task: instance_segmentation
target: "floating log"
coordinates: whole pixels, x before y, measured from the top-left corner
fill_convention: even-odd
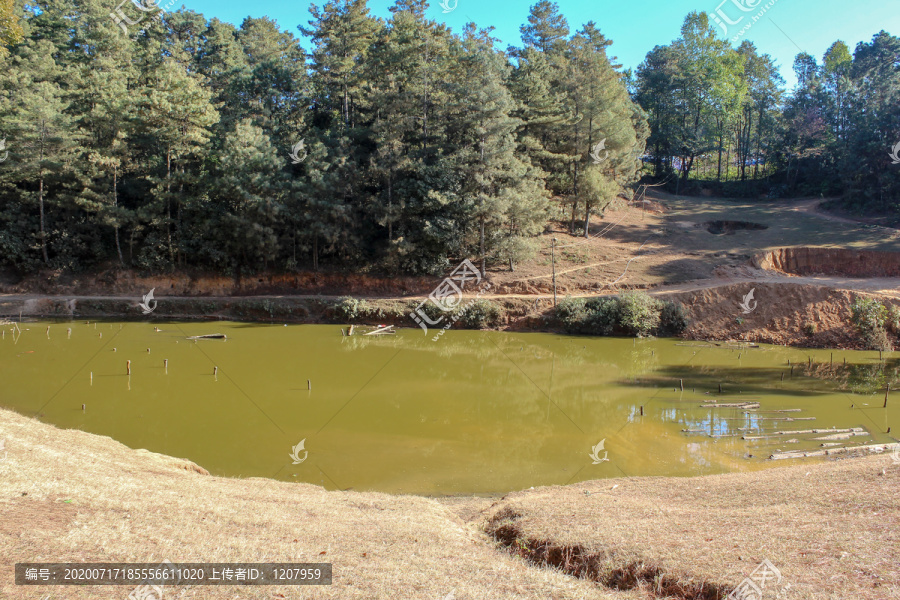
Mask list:
[[[839,429],[813,429],[789,431],[775,431],[765,436],[751,437],[743,437],[744,440],[753,440],[764,439],[776,435],[790,435],[813,434],[845,433],[854,432],[862,432],[867,431],[861,427],[853,427],[855,428]]]
[[[389,326],[384,326],[376,329],[370,332],[362,334],[366,336],[375,335],[382,335],[393,334],[397,333],[393,329],[394,325],[387,325]]]
[[[822,450],[808,451],[804,452],[800,451],[795,451],[783,452],[772,454],[769,458],[773,460],[835,455],[859,451],[865,451],[869,453],[882,453],[886,451],[890,451],[896,448],[900,448],[900,443],[888,443],[886,444],[873,444],[860,446],[835,448]]]
[[[187,339],[193,340],[204,339],[227,339],[227,335],[219,333],[215,333],[213,334],[207,334],[187,337]]]
[[[742,408],[744,409],[759,408],[760,404],[757,402],[746,402],[742,403],[722,403],[702,404],[701,407],[704,408]]]
[[[797,412],[801,412],[804,410],[799,408],[793,409],[782,409],[762,410],[758,410],[754,413],[745,413],[748,414],[771,413],[778,413]]]
[[[821,437],[811,438],[816,441],[829,440],[843,440],[858,436],[867,436],[871,435],[867,432],[863,431],[864,432],[857,432],[841,433],[829,435]]]

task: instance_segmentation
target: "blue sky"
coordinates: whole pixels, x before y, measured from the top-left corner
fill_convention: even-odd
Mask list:
[[[775,0],[773,5],[742,35],[756,44],[760,52],[770,54],[776,61],[789,86],[795,82],[791,66],[795,55],[803,50],[819,58],[835,40],[842,39],[853,50],[858,42],[871,40],[872,36],[883,29],[894,35],[900,35],[900,4],[895,0]],[[667,44],[677,37],[686,14],[693,10],[713,12],[718,8],[732,22],[744,17],[740,24],[729,26],[728,37],[733,37],[772,0],[724,0],[691,0],[687,2],[648,0],[623,2],[608,0],[558,0],[559,9],[566,17],[573,32],[590,19],[595,21],[605,36],[614,42],[609,51],[626,68],[635,68],[655,45]],[[519,26],[526,22],[529,8],[537,0],[445,0],[453,10],[445,14],[438,0],[431,0],[427,17],[444,22],[458,33],[466,22],[473,21],[480,27],[495,26],[494,36],[501,40],[500,47],[520,44]],[[247,16],[273,18],[282,28],[300,36],[296,25],[308,23],[310,2],[306,0],[259,0],[255,2],[232,0],[183,0],[185,8],[238,25]],[[387,19],[393,0],[369,0],[370,13]],[[751,12],[742,12],[732,3],[742,1],[756,8]]]

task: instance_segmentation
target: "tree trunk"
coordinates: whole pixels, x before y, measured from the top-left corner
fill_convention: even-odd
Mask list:
[[[45,264],[49,264],[49,260],[46,242],[44,209],[44,195],[43,191],[44,187],[43,169],[41,168],[39,176],[39,201],[40,223],[40,236],[42,253],[43,259]]]
[[[481,272],[483,278],[486,272],[486,265],[485,242],[485,220],[482,212],[480,219],[480,242],[481,264]]]
[[[591,204],[589,201],[586,201],[585,206],[585,214],[584,233],[584,237],[587,238],[589,237],[589,224]]]
[[[114,227],[116,250],[120,261],[120,265],[124,266],[124,260],[120,242],[118,221]],[[113,198],[113,204],[114,208],[117,207],[117,168],[114,164]]]
[[[313,265],[314,271],[318,272],[319,267],[318,258],[318,233],[314,234],[313,257]]]
[[[172,245],[171,226],[170,184],[171,162],[171,151],[167,149],[167,163],[166,186],[166,208],[167,214],[166,227],[168,251],[172,266],[174,269],[174,254]]]

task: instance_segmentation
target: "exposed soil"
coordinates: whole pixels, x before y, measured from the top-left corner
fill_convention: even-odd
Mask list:
[[[753,258],[752,264],[759,268],[786,274],[803,275],[840,275],[860,278],[883,277],[900,277],[900,253],[831,248],[788,247],[758,255]]]

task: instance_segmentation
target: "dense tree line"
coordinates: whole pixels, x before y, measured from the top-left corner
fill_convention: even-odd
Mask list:
[[[310,21],[298,29],[313,45],[307,54],[294,36],[270,20],[247,18],[238,28],[190,11],[165,12],[155,5],[124,3],[113,14],[99,1],[36,0],[25,5],[20,38],[3,39],[9,50],[0,79],[0,138],[7,139],[8,159],[0,165],[0,261],[25,273],[45,267],[83,269],[116,264],[154,271],[191,267],[211,268],[238,276],[261,269],[354,268],[369,264],[391,271],[437,273],[464,256],[510,268],[536,251],[535,239],[551,217],[567,214],[573,233],[587,234],[587,222],[637,177],[647,129],[643,113],[630,98],[622,71],[605,55],[609,43],[592,22],[573,33],[553,3],[536,3],[522,32],[523,47],[499,51],[490,31],[468,26],[459,35],[425,16],[426,0],[397,0],[387,21],[370,15],[364,0],[335,0],[310,9]],[[602,140],[605,147],[599,162],[589,154]]]
[[[147,0],[128,1],[113,9],[97,0],[0,0],[0,159],[0,266],[26,273],[45,268],[82,270],[118,265],[157,272],[185,268],[211,269],[236,276],[264,269],[375,268],[391,272],[439,273],[464,256],[507,269],[533,255],[549,220],[565,223],[572,235],[589,235],[590,221],[642,174],[642,164],[683,192],[701,180],[735,184],[735,195],[765,192],[842,193],[862,206],[895,209],[900,188],[900,168],[889,171],[888,139],[900,136],[900,42],[884,32],[851,53],[840,41],[829,50],[821,66],[807,54],[797,57],[798,88],[787,96],[773,60],[746,41],[736,49],[718,37],[704,14],[689,13],[678,41],[654,48],[632,76],[606,54],[611,43],[592,21],[573,32],[555,4],[543,0],[532,6],[519,46],[500,50],[490,32],[470,24],[459,34],[425,16],[426,0],[397,0],[387,20],[371,16],[364,0],[335,0],[311,8],[309,22],[297,28],[312,50],[268,19],[246,18],[239,28],[185,9],[169,13]]]
[[[871,42],[858,44],[852,55],[844,42],[836,41],[825,54],[821,65],[810,54],[800,53],[793,64],[799,85],[788,95],[772,58],[745,40],[736,49],[717,35],[706,14],[690,13],[686,19],[679,38],[669,45],[655,47],[640,65],[631,84],[634,98],[647,112],[651,130],[647,145],[656,177],[667,179],[672,190],[690,192],[707,186],[733,195],[842,195],[842,202],[869,211],[900,211],[900,171],[889,155],[900,139],[900,39],[881,31]]]

